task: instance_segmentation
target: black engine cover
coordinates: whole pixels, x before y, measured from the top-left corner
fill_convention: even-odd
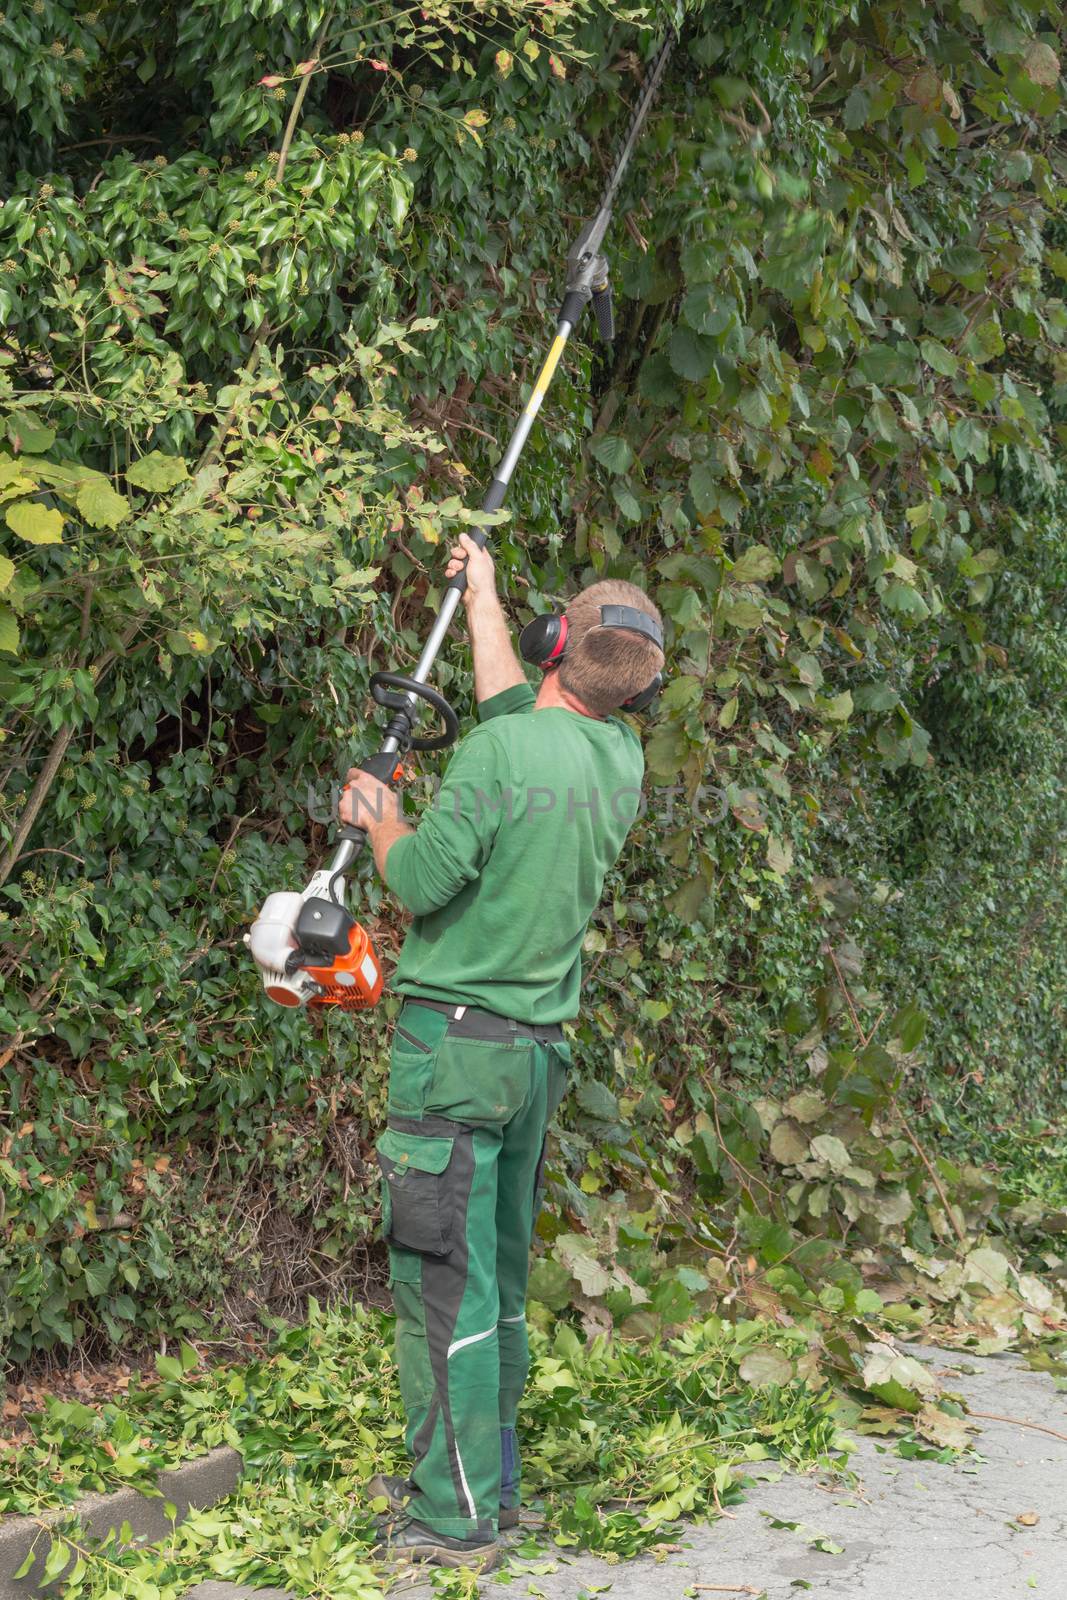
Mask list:
[[[347,953],[350,947],[350,934],[355,921],[345,908],[330,899],[312,897],[303,904],[294,929],[299,948],[290,959],[296,966],[311,965],[328,965],[333,957]]]

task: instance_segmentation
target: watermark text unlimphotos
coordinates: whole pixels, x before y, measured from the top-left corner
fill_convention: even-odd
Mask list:
[[[575,825],[579,822],[628,822],[650,816],[661,825],[668,828],[683,820],[716,824],[725,819],[728,809],[727,793],[718,786],[700,785],[691,799],[681,784],[656,789],[651,799],[633,785],[610,790],[557,787],[550,784],[500,788],[490,793],[466,784],[443,791],[440,778],[432,777],[421,788],[420,798],[425,796],[427,785],[431,791],[423,808],[441,811],[459,820],[467,817],[477,825],[497,818],[511,822],[533,823],[550,815],[561,825]],[[399,818],[404,817],[402,794],[383,791],[372,801],[355,791],[353,820],[358,827],[381,820],[390,811]],[[307,812],[312,821],[328,826],[336,820],[342,786],[335,782],[326,793],[309,785],[307,793]]]

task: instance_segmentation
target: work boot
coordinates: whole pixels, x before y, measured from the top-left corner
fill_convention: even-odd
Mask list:
[[[371,1499],[383,1498],[387,1501],[390,1512],[396,1515],[404,1513],[411,1497],[412,1487],[408,1480],[393,1475],[377,1474],[368,1482],[367,1489]],[[499,1510],[498,1525],[501,1532],[518,1527],[520,1523],[520,1507],[506,1508],[502,1506]]]
[[[367,1494],[372,1499],[385,1498],[390,1512],[397,1515],[404,1514],[413,1490],[409,1480],[398,1476],[382,1474],[376,1474],[367,1482]]]
[[[483,1573],[497,1566],[499,1552],[495,1541],[481,1543],[456,1538],[438,1533],[404,1513],[383,1515],[377,1519],[382,1538],[373,1553],[385,1560],[425,1564],[449,1568],[469,1568]]]

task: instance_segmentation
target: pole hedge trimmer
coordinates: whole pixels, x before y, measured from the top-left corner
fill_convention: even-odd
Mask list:
[[[343,826],[330,864],[316,872],[303,892],[279,892],[269,895],[245,940],[261,972],[266,995],[285,1006],[332,1005],[356,1011],[376,1004],[382,989],[382,970],[369,937],[344,906],[345,876],[366,840],[364,828]],[[676,37],[672,29],[652,59],[635,108],[593,218],[584,224],[568,254],[566,289],[556,326],[555,336],[484,499],[482,509],[490,513],[503,506],[508,486],[569,337],[590,300],[602,340],[611,343],[615,333],[609,269],[602,248],[612,217],[616,195],[657,92]],[[427,681],[467,582],[462,570],[448,583],[440,610],[412,675],[376,671],[369,681],[373,699],[392,713],[379,750],[359,766],[395,790],[403,776],[403,759],[409,750],[434,751],[448,747],[460,734],[457,714],[441,693]],[[416,736],[414,730],[419,701],[431,707],[441,719],[441,731],[430,736]],[[480,546],[488,539],[484,531],[476,528],[471,535]]]

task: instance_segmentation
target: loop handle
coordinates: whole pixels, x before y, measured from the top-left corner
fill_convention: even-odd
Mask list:
[[[459,735],[459,720],[455,711],[440,692],[427,683],[394,672],[375,672],[370,681],[370,692],[377,703],[393,711],[410,713],[412,709],[409,703],[410,696],[421,699],[432,707],[442,719],[445,729],[434,737],[412,737],[409,747],[421,751],[433,751],[446,748],[457,740]]]

